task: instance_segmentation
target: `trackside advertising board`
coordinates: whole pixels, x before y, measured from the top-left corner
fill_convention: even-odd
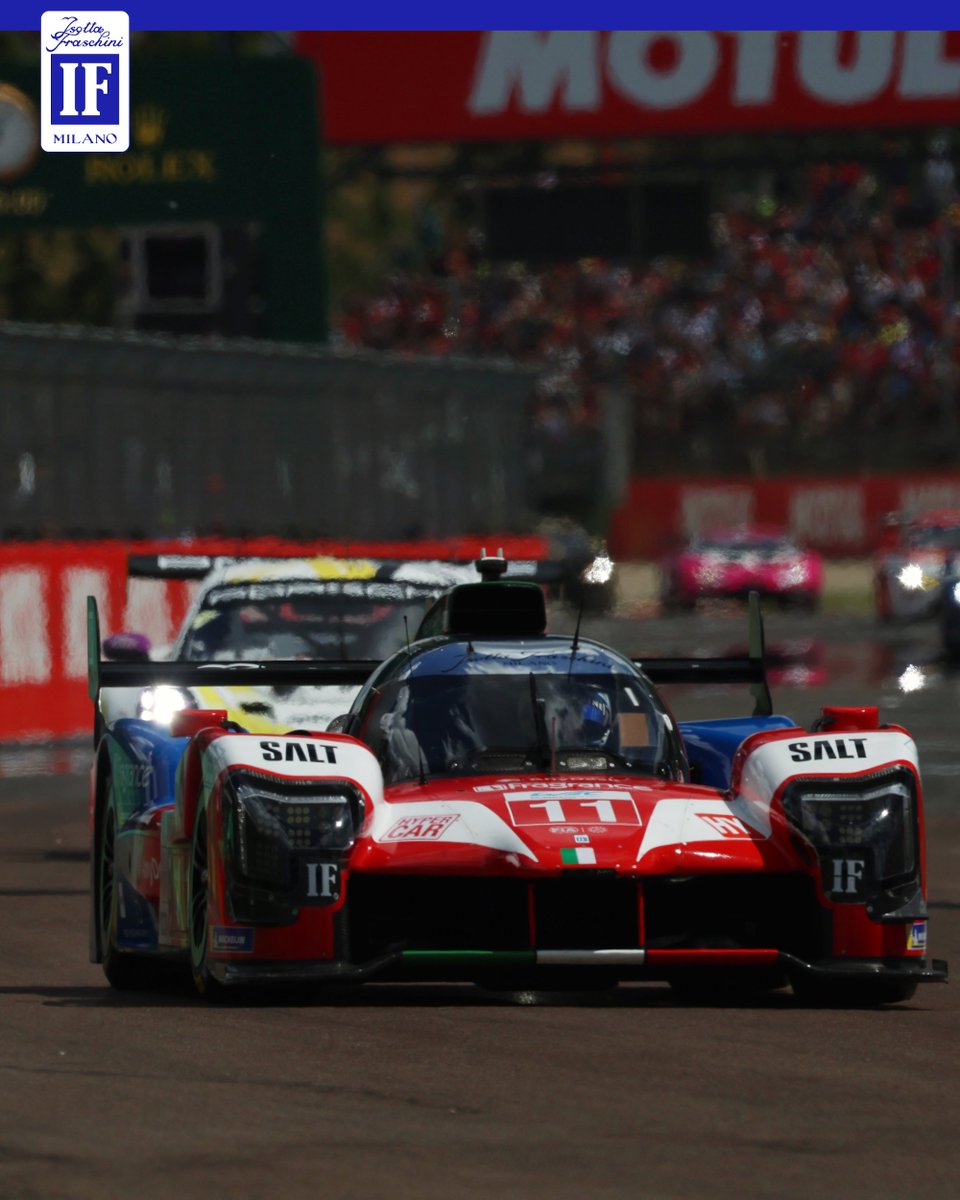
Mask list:
[[[479,539],[468,538],[410,543],[298,543],[261,538],[128,543],[120,541],[4,543],[0,554],[0,740],[61,738],[90,732],[93,713],[86,692],[86,596],[97,597],[103,636],[123,630],[145,633],[157,648],[173,641],[199,583],[177,579],[127,578],[128,554],[291,556],[401,557],[473,561],[483,548]],[[754,522],[781,524],[810,546],[838,556],[868,555],[879,543],[882,515],[893,510],[915,512],[942,507],[960,507],[960,473],[933,476],[846,477],[765,481],[682,477],[633,480],[628,500],[612,517],[608,543],[615,560],[651,558],[693,533]],[[509,559],[543,558],[546,544],[536,536],[482,538],[484,544],[502,545]]]
[[[130,543],[121,540],[0,543],[0,742],[65,737],[92,732],[93,711],[86,691],[86,596],[97,598],[103,637],[123,630],[145,633],[157,649],[173,642],[199,583],[178,579],[127,578],[128,555],[316,556],[474,560],[483,548],[480,539],[468,538],[407,543],[347,542],[291,542],[278,539],[210,539]],[[535,536],[494,537],[489,540],[514,560],[543,558],[546,544]]]
[[[427,140],[500,141],[578,137],[599,138],[762,131],[794,131],[956,123],[960,116],[960,33],[934,30],[786,31],[656,31],[510,30],[495,31],[395,32],[300,32],[295,47],[321,66],[324,136],[332,144]]]
[[[782,527],[807,546],[833,557],[860,557],[872,553],[878,546],[884,516],[893,512],[910,515],[936,509],[960,508],[960,473],[924,473],[911,474],[760,479],[729,477],[679,477],[633,478],[625,502],[612,515],[607,539],[613,559],[652,559],[695,535],[757,523]]]

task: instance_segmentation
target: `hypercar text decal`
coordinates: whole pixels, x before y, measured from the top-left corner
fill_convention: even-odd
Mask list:
[[[736,816],[714,813],[696,813],[697,817],[709,825],[724,838],[757,838],[756,832],[750,829]]]
[[[534,852],[503,819],[484,805],[474,801],[449,799],[430,803],[431,811],[424,811],[424,800],[408,803],[392,803],[375,807],[369,834],[375,842],[388,842],[439,840],[483,847],[538,861]]]
[[[665,846],[677,846],[730,840],[745,843],[765,840],[769,835],[769,828],[758,827],[758,816],[742,800],[710,799],[694,800],[678,798],[661,800],[657,805],[649,819],[637,857],[639,862],[647,853]]]
[[[400,818],[380,839],[385,842],[415,840],[438,840],[449,826],[459,819],[459,813],[440,815],[413,815]]]

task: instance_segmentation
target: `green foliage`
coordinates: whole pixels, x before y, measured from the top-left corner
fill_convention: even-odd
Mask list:
[[[120,236],[113,231],[101,230],[77,231],[57,230],[0,236],[0,319],[90,325],[109,325],[113,323],[120,265]]]

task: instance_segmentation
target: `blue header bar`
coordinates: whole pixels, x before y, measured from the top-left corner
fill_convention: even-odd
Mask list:
[[[655,11],[619,0],[608,0],[600,5],[530,3],[519,5],[509,0],[489,0],[469,6],[451,4],[449,0],[419,0],[418,4],[398,6],[394,0],[375,0],[359,9],[346,5],[322,5],[306,0],[276,0],[272,3],[235,3],[222,0],[142,0],[126,6],[132,30],[164,31],[298,29],[360,30],[367,29],[445,30],[500,29],[582,29],[588,17],[592,28],[621,29],[650,28]],[[758,0],[731,0],[721,10],[703,0],[688,0],[680,8],[667,11],[673,28],[699,29],[712,27],[720,16],[728,29],[766,29],[771,27],[771,6]],[[846,28],[889,28],[888,11],[860,0],[845,6],[841,13],[823,0],[814,0],[794,9],[777,9],[776,21],[779,26],[809,29],[833,28],[841,14]],[[0,17],[4,30],[39,30],[42,12],[56,5],[32,0],[4,0]],[[915,28],[952,28],[957,14],[942,4],[926,4],[923,10],[911,10]],[[85,2],[78,9],[98,7]]]

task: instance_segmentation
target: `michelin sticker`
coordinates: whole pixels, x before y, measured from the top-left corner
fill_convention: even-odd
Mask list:
[[[254,931],[252,927],[234,927],[212,926],[211,931],[212,951],[239,953],[253,953],[254,945]]]

